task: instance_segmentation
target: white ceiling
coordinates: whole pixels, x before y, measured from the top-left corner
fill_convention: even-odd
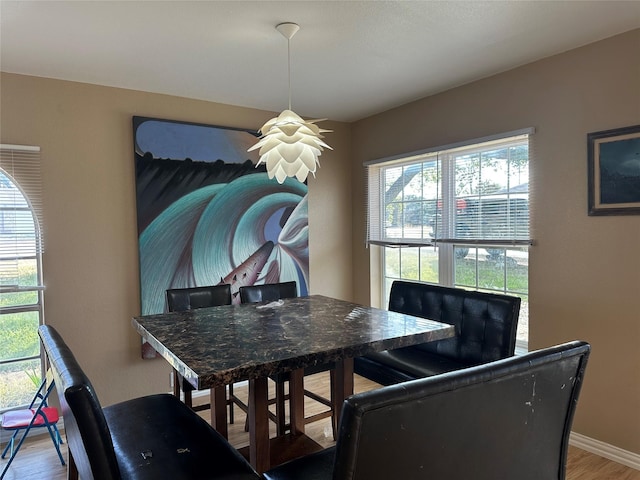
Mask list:
[[[175,95],[280,112],[288,106],[287,40],[274,29],[276,24],[287,21],[298,23],[302,28],[291,41],[292,85],[292,108],[303,117],[353,121],[411,101],[589,43],[640,27],[640,1],[242,1],[0,1],[0,67],[2,71]]]

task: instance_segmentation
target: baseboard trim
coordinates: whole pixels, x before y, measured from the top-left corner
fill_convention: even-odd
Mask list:
[[[196,398],[209,397],[210,395],[210,390],[208,389],[204,390],[200,390],[194,391],[192,393],[192,398]]]
[[[6,444],[10,439],[14,432],[9,430],[0,430],[0,452],[5,448]],[[48,429],[41,427],[31,429],[27,438],[44,434],[48,435]],[[56,424],[56,425],[62,436],[64,429],[64,424],[61,416]],[[22,436],[25,431],[20,431],[20,432],[16,440],[17,442]],[[62,440],[65,441],[64,435]]]
[[[210,396],[210,392],[209,388],[204,390],[197,390],[192,392],[192,398],[197,398],[208,397]],[[244,380],[244,381],[235,382],[233,383],[234,387],[236,386],[241,387],[246,386],[248,385],[248,381]]]
[[[640,454],[630,452],[598,440],[593,439],[579,433],[571,432],[569,442],[573,446],[634,469],[640,470]]]

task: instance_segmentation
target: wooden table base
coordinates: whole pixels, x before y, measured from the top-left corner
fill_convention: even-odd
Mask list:
[[[324,448],[312,439],[304,434],[285,434],[285,435],[269,439],[270,447],[270,466],[276,466],[291,460],[322,450]],[[250,447],[246,446],[238,450],[245,458],[250,459]]]
[[[295,458],[321,450],[323,447],[305,435],[304,392],[304,368],[290,371],[289,388],[290,416],[291,432],[274,438],[269,438],[268,396],[267,377],[248,380],[249,410],[249,446],[239,450],[247,458],[258,473],[262,473],[270,468]],[[339,417],[344,400],[353,393],[353,358],[348,358],[336,362],[335,369],[331,374],[333,411],[339,413],[334,417]],[[227,425],[226,396],[225,387],[217,387],[211,390],[212,424],[226,439],[228,435]],[[340,418],[335,418],[336,424]]]

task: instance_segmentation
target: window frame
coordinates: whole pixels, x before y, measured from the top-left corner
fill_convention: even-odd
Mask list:
[[[527,251],[534,244],[530,237],[530,218],[527,219],[526,238],[510,238],[502,240],[483,238],[477,238],[470,240],[459,238],[444,229],[445,238],[435,232],[443,227],[432,224],[431,238],[425,238],[424,224],[421,239],[399,237],[393,238],[372,234],[371,227],[371,217],[378,221],[378,233],[386,232],[385,225],[384,172],[384,168],[404,166],[428,162],[432,159],[438,162],[437,188],[443,191],[437,193],[438,209],[442,204],[441,217],[450,219],[449,226],[455,230],[457,224],[455,219],[457,200],[455,183],[456,152],[466,151],[468,155],[475,149],[479,151],[490,151],[492,141],[497,145],[516,145],[523,142],[528,142],[527,159],[529,172],[532,161],[531,136],[535,131],[533,127],[494,136],[477,139],[450,145],[372,161],[363,163],[367,171],[367,245],[373,244],[380,247],[378,258],[380,275],[373,278],[372,292],[377,291],[382,304],[388,304],[388,289],[395,274],[389,275],[387,260],[391,248],[399,248],[397,278],[402,278],[447,286],[456,286],[456,262],[454,251],[455,247],[467,247],[476,250],[476,273],[478,268],[478,251],[487,247],[493,247],[504,250],[504,262],[505,280],[501,290],[493,287],[483,289],[476,274],[475,287],[463,284],[459,287],[528,297],[528,281],[526,281],[526,291],[519,290],[510,290],[506,280],[507,271],[506,252],[510,249],[523,249]],[[422,263],[423,247],[437,248],[438,268],[436,282],[423,278]],[[410,247],[416,248],[419,268],[417,280],[403,276],[402,261],[403,250]],[[530,184],[527,193],[527,215],[530,211],[531,178],[527,171],[526,181]],[[371,194],[377,197],[379,210],[372,215],[371,208]],[[518,352],[527,351],[528,341],[516,340]],[[507,192],[507,204],[505,218],[510,219],[511,192]],[[370,167],[375,167],[377,171],[375,180],[370,174]],[[509,170],[504,174],[510,178]],[[402,229],[406,226],[403,222]]]
[[[42,256],[44,244],[42,232],[42,203],[40,177],[40,147],[1,144],[0,149],[0,169],[19,192],[22,200],[26,201],[26,206],[20,206],[16,203],[5,206],[2,210],[6,212],[29,212],[31,216],[34,238],[33,251],[25,252],[23,247],[16,245],[13,250],[3,247],[2,252],[5,259],[10,260],[15,260],[16,264],[21,260],[35,261],[36,277],[35,285],[29,284],[21,284],[19,279],[15,285],[0,285],[0,294],[17,294],[33,292],[37,294],[33,303],[18,303],[2,307],[2,315],[22,314],[33,312],[37,315],[38,326],[44,324],[44,289]],[[42,347],[38,340],[38,354],[0,359],[0,367],[35,360],[39,360],[39,372],[40,378],[44,378],[45,366],[45,359]],[[22,224],[15,233],[17,235],[29,233]],[[4,408],[0,408],[0,412],[22,406],[23,405],[11,405]],[[34,392],[39,387],[34,383]]]

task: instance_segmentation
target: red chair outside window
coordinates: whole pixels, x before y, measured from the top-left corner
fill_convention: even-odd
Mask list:
[[[12,410],[6,412],[0,416],[0,428],[13,433],[1,456],[3,460],[10,451],[10,457],[0,476],[0,480],[4,477],[30,431],[36,428],[46,428],[53,442],[62,465],[66,465],[59,447],[63,442],[56,425],[59,419],[59,414],[57,408],[48,406],[47,400],[54,387],[52,372],[47,371],[47,375],[35,395],[28,408]],[[18,439],[22,432],[22,436]]]

